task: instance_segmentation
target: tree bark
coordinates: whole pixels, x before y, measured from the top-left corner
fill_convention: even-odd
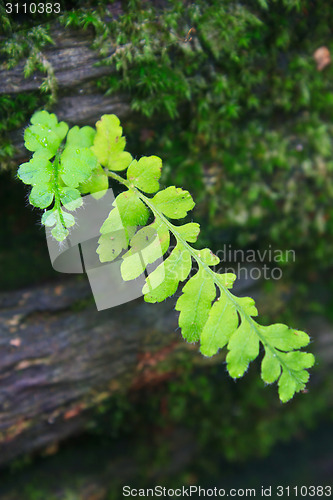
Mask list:
[[[64,120],[71,125],[93,125],[104,113],[114,113],[122,120],[130,114],[129,100],[125,95],[107,96],[97,90],[95,83],[96,79],[112,74],[115,68],[111,65],[98,65],[99,59],[98,52],[92,48],[93,34],[91,30],[68,30],[56,23],[51,29],[51,34],[55,44],[43,48],[43,57],[53,68],[58,87],[58,99],[52,110],[60,120]],[[14,68],[8,68],[4,60],[0,65],[0,95],[8,94],[13,96],[17,94],[38,91],[46,75],[47,74],[36,71],[31,77],[24,78],[24,68],[26,60],[22,59]],[[23,145],[23,128],[10,132],[10,138],[15,148],[14,161],[24,160],[27,154]],[[109,56],[116,50],[111,49]]]
[[[98,53],[90,47],[93,41],[93,34],[91,30],[73,30],[65,29],[57,23],[51,28],[51,33],[54,43],[49,45],[43,49],[43,57],[51,64],[56,76],[58,87],[60,91],[66,91],[78,87],[88,81],[112,73],[113,70],[112,66],[101,65],[97,67],[98,57]],[[45,77],[45,73],[36,72],[28,78],[24,78],[24,67],[26,63],[25,58],[14,67],[7,69],[5,60],[0,68],[1,86],[0,94],[15,94],[25,92],[38,91]]]
[[[0,295],[0,450],[0,465],[20,455],[40,449],[80,431],[91,418],[93,409],[117,391],[136,390],[148,384],[154,384],[175,375],[181,367],[180,361],[188,350],[196,350],[190,356],[199,363],[212,363],[199,355],[195,356],[198,347],[185,343],[175,331],[177,327],[177,316],[174,310],[175,298],[156,305],[146,304],[140,299],[107,311],[97,312],[94,304],[87,305],[91,292],[85,281],[64,281],[56,285],[40,287]]]

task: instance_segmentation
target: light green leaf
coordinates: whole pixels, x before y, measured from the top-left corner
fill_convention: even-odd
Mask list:
[[[141,225],[141,226],[145,225],[147,221],[149,216],[149,212],[147,207],[140,199],[134,191],[128,190],[118,195],[114,203],[113,204],[118,208],[121,219],[124,227],[135,226]]]
[[[102,225],[100,230],[101,234],[106,234],[124,230],[123,224],[120,215],[118,207],[117,207],[115,202],[113,203],[114,207],[110,212],[107,218]]]
[[[20,165],[18,172],[18,176],[23,183],[32,185],[43,184],[48,183],[51,177],[52,173],[52,165],[45,154],[44,151],[35,153],[29,162],[24,163]]]
[[[146,279],[146,283],[143,288],[144,299],[148,302],[160,302],[175,293],[178,287],[179,282],[185,280],[190,272],[192,265],[191,256],[189,252],[184,248],[182,244],[178,243],[171,253],[169,257],[152,272]]]
[[[50,227],[54,226],[57,222],[57,213],[55,209],[53,209],[44,212],[41,220],[42,224],[46,226],[46,227]]]
[[[310,339],[306,333],[288,328],[286,325],[280,324],[265,327],[258,325],[265,347],[266,354],[262,362],[261,373],[262,379],[267,383],[272,383],[278,379],[279,393],[281,401],[285,402],[292,398],[295,393],[303,389],[309,377],[307,369],[313,366],[314,362],[314,356],[310,353],[295,351],[292,349],[298,349],[308,344]]]
[[[44,150],[48,159],[55,155],[62,141],[66,135],[68,130],[68,125],[64,122],[58,123],[57,117],[54,114],[50,114],[46,111],[39,111],[34,114],[31,119],[32,125],[27,128],[24,133],[25,147],[30,151],[37,151]]]
[[[129,240],[134,234],[138,225],[145,225],[149,216],[149,212],[147,208],[133,191],[126,191],[117,196],[113,204],[114,207],[100,229],[102,235],[99,239],[99,246],[97,250],[101,262],[111,261],[120,255],[122,251],[128,248]]]
[[[64,122],[57,123],[59,122],[55,114],[51,113],[51,114],[45,110],[41,110],[43,111],[38,111],[34,113],[31,119],[31,123],[35,125],[40,124],[45,126],[52,130],[62,140],[66,136],[68,129],[68,125]]]
[[[92,151],[87,148],[78,148],[71,146],[67,146],[64,150],[61,156],[59,171],[62,179],[67,186],[72,187],[78,187],[79,184],[87,180],[91,175],[93,171],[97,166],[97,160]]]
[[[124,230],[121,230],[117,232],[102,234],[98,241],[99,245],[97,249],[97,253],[99,254],[99,258],[101,262],[110,262],[117,258],[121,253],[125,249],[128,247],[128,238]]]
[[[99,245],[96,252],[99,254],[99,258],[101,262],[110,262],[117,258],[123,250],[128,249],[129,239],[135,232],[137,226],[130,226],[126,228],[124,227],[117,205],[111,211],[102,226],[100,230],[102,234],[98,241]],[[116,205],[116,201],[112,204]]]
[[[249,297],[239,297],[238,296],[237,301],[239,305],[246,314],[250,316],[256,316],[258,315],[258,311],[256,307],[255,306],[255,300]]]
[[[182,290],[182,294],[179,298],[176,304],[176,310],[180,311],[179,322],[183,337],[190,342],[196,342],[200,339],[200,335],[206,322],[207,321],[212,302],[216,296],[216,288],[213,280],[211,276],[207,275],[203,269],[199,268],[198,272],[186,283]]]
[[[66,141],[66,147],[71,146],[81,148],[90,148],[93,144],[94,138],[97,132],[93,128],[89,126],[85,126],[81,128],[74,126],[69,130]]]
[[[133,236],[130,242],[131,248],[123,257],[123,261],[121,265],[121,272],[122,276],[125,281],[135,279],[142,274],[148,265],[154,263],[155,261],[163,256],[161,247],[159,237],[156,231],[153,227],[149,226],[141,229]]]
[[[181,226],[177,226],[177,233],[179,233],[183,239],[190,243],[195,243],[197,240],[198,236],[200,232],[200,225],[197,223],[188,223],[186,224]]]
[[[66,228],[64,228],[62,224],[59,221],[53,229],[52,229],[51,233],[56,240],[60,242],[64,240],[68,236],[69,232]]]
[[[221,294],[218,300],[213,305],[209,313],[208,319],[204,327],[200,339],[201,343],[200,352],[207,356],[212,356],[215,354],[228,343],[231,336],[236,330],[238,325],[238,315],[235,307],[227,298],[225,294]]]
[[[159,190],[159,180],[161,175],[162,161],[159,157],[155,156],[151,156],[149,157],[142,157],[139,161],[133,160],[128,168],[127,173],[127,177],[130,182],[135,186],[141,190],[147,193],[153,193]]]
[[[236,331],[231,337],[228,344],[228,349],[229,351],[226,358],[227,364],[227,368],[232,378],[237,378],[242,377],[248,367],[250,361],[254,360],[259,355],[259,339],[252,325],[243,317],[241,319],[241,324]]]
[[[305,346],[309,344],[310,338],[305,332],[294,330],[283,324],[273,324],[269,326],[260,326],[260,331],[264,337],[268,344],[272,345],[276,348],[285,351],[289,351],[293,349],[297,349]]]
[[[217,276],[216,276],[219,283],[220,284],[225,288],[232,288],[234,282],[237,277],[235,274],[231,273],[225,273],[221,274],[217,274]]]
[[[295,393],[300,391],[300,390],[304,389],[305,385],[309,378],[309,375],[307,371],[291,372],[287,369],[283,368],[282,374],[278,382],[279,392],[279,396],[282,402],[287,402],[293,397]]]
[[[124,152],[124,150],[126,143],[125,137],[122,136],[122,128],[119,119],[114,115],[103,115],[100,121],[96,123],[97,132],[94,139],[94,144],[91,148],[101,165],[115,171],[120,171],[126,169],[132,161],[132,157],[128,152]]]
[[[198,250],[193,249],[193,251],[200,259],[203,263],[209,266],[213,266],[219,264],[220,260],[210,249],[206,248]]]
[[[96,169],[92,173],[89,179],[79,185],[79,189],[81,193],[85,194],[86,193],[91,193],[94,198],[98,199],[102,198],[107,191],[109,186],[108,176],[99,164]]]
[[[171,186],[159,192],[152,198],[152,204],[167,217],[173,219],[177,219],[184,218],[187,214],[188,211],[192,210],[195,204],[189,192],[173,186]]]
[[[60,189],[60,196],[61,202],[67,210],[73,211],[80,207],[83,203],[80,192],[77,189],[73,188],[64,187]]]
[[[61,209],[63,221],[64,221],[66,229],[67,228],[69,228],[75,225],[75,219],[72,214],[70,214]]]
[[[303,352],[297,351],[292,351],[284,354],[284,352],[279,353],[279,356],[282,360],[285,366],[287,366],[289,370],[299,371],[313,367],[314,361],[314,357],[312,353]]]
[[[42,219],[42,223],[48,227],[56,226],[52,229],[51,233],[56,240],[60,242],[64,240],[69,234],[68,228],[72,227],[75,223],[74,217],[70,214],[61,209],[59,210],[54,209],[44,212]]]
[[[159,241],[162,251],[163,256],[168,249],[170,244],[170,233],[168,228],[161,219],[156,218],[152,224],[149,227],[153,228],[157,233],[159,238]]]
[[[271,349],[266,349],[266,353],[261,366],[261,376],[264,382],[271,384],[277,380],[281,373],[281,365],[275,353],[270,350]]]
[[[29,202],[34,206],[40,208],[46,208],[53,202],[54,195],[52,187],[50,183],[43,184],[39,184],[33,187],[29,196]]]
[[[49,158],[55,155],[60,144],[61,140],[53,131],[42,125],[33,125],[26,129],[24,134],[25,146],[29,151],[36,151],[45,150],[45,151]]]

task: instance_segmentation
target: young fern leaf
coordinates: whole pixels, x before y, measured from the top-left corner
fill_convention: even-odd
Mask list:
[[[91,150],[96,132],[92,127],[81,127],[75,126],[68,131],[68,125],[64,122],[59,123],[56,116],[45,111],[38,111],[31,117],[31,124],[25,131],[24,137],[26,148],[34,153],[29,162],[24,163],[19,167],[18,176],[24,183],[33,186],[29,196],[29,201],[33,206],[44,209],[49,208],[43,215],[41,221],[44,226],[52,228],[52,234],[55,239],[61,242],[68,236],[70,227],[75,226],[75,219],[69,212],[74,211],[82,205],[81,194],[90,193],[97,198],[101,197],[108,188],[108,177],[98,163],[96,156]],[[62,143],[66,137],[66,144]]]
[[[230,291],[237,276],[230,273],[220,274],[213,269],[220,261],[208,248],[196,250],[189,244],[197,242],[200,228],[197,223],[175,224],[171,221],[182,219],[192,210],[195,204],[190,194],[185,190],[171,186],[159,191],[162,162],[157,156],[143,157],[138,161],[125,151],[125,142],[118,118],[113,115],[104,115],[96,125],[97,133],[89,127],[74,127],[67,133],[68,128],[62,121],[59,125],[56,116],[41,111],[33,116],[32,123],[25,135],[26,145],[34,154],[30,162],[21,165],[18,174],[22,181],[33,186],[29,202],[44,209],[54,202],[53,207],[43,214],[42,221],[46,226],[53,227],[52,234],[60,241],[67,237],[69,227],[75,223],[74,217],[66,211],[76,210],[82,202],[81,193],[93,192],[98,199],[108,187],[108,177],[118,181],[126,189],[113,201],[113,207],[101,228],[97,251],[101,262],[110,262],[121,257],[121,271],[124,281],[134,280],[146,272],[145,284],[142,291],[146,302],[159,302],[174,294],[180,283],[188,279],[176,304],[182,336],[189,342],[200,342],[200,349],[203,355],[212,356],[225,346],[227,350],[226,360],[228,373],[234,378],[242,377],[247,370],[250,362],[257,358],[262,348],[264,355],[261,365],[261,378],[267,384],[277,382],[281,401],[288,401],[297,392],[303,389],[309,377],[307,369],[314,365],[314,355],[298,351],[309,344],[310,339],[306,333],[291,329],[281,324],[262,326],[253,319],[259,314],[251,297],[237,297]],[[171,234],[177,243],[163,262],[163,257],[169,249]],[[196,273],[189,278],[194,261],[196,265]],[[60,143],[68,134],[64,150]],[[126,177],[116,173],[127,169]],[[149,216],[153,216],[153,221],[148,224]]]
[[[131,163],[132,157],[129,153],[124,151],[126,141],[122,134],[122,128],[119,119],[114,115],[104,115],[101,120],[96,123],[97,132],[92,149],[93,152],[99,160],[100,164],[105,167],[117,171],[125,170],[129,165]]]

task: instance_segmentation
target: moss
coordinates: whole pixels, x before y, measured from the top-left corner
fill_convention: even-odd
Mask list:
[[[324,43],[329,44],[329,27],[333,19],[329,3],[298,2],[274,2],[266,12],[257,2],[197,2],[189,7],[175,0],[161,15],[153,7],[128,9],[121,14],[117,21],[109,24],[106,40],[95,38],[101,54],[108,53],[114,43],[116,51],[105,59],[105,63],[114,65],[118,74],[100,80],[100,87],[108,93],[130,92],[132,109],[149,118],[138,120],[140,128],[145,121],[146,134],[134,126],[130,133],[143,138],[137,145],[138,153],[161,152],[166,164],[164,183],[186,185],[201,202],[201,214],[216,234],[217,227],[220,235],[233,230],[235,243],[239,245],[274,243],[282,248],[295,247],[303,263],[310,258],[316,267],[332,259],[332,251],[325,244],[325,239],[333,236],[331,199],[333,193],[332,174],[332,68],[328,67],[322,72],[317,71],[312,56],[314,49]],[[187,39],[187,33],[192,27],[191,39]]]
[[[2,118],[0,122],[0,170],[4,170],[10,163],[10,159],[14,152],[13,146],[9,140],[8,133],[16,129],[28,120],[28,119],[36,108],[38,101],[38,96],[35,94],[18,94],[14,97],[10,95],[0,95],[0,115]]]

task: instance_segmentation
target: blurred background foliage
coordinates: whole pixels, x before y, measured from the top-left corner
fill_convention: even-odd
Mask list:
[[[333,67],[329,64],[320,72],[312,55],[322,45],[332,52],[333,7],[330,0],[245,0],[147,1],[131,0],[127,2],[94,0],[82,2],[62,1],[63,13],[59,20],[66,29],[93,30],[97,62],[114,66],[114,74],[95,81],[98,92],[127,95],[133,112],[123,125],[130,151],[136,156],[158,154],[164,161],[163,184],[181,186],[189,190],[197,202],[194,216],[204,227],[200,244],[210,245],[215,251],[226,243],[238,248],[275,248],[296,250],[296,263],[283,266],[284,276],[280,282],[262,284],[258,307],[270,321],[286,321],[306,330],[309,315],[316,313],[332,319],[333,217]],[[237,383],[227,380],[224,368],[206,368],[199,373],[186,361],[183,376],[137,396],[119,395],[103,407],[89,432],[101,440],[149,432],[153,426],[157,433],[174,426],[187,427],[195,437],[208,469],[219,455],[232,462],[267,455],[275,443],[293,436],[304,437],[303,430],[332,418],[332,376],[319,365],[315,372],[308,396],[300,395],[290,404],[282,407],[277,401],[274,389],[264,388],[258,377],[255,365],[245,379]],[[50,68],[43,68],[39,55],[52,40],[48,26],[36,17],[10,18],[0,9],[3,36],[0,41],[0,54],[10,67],[22,57],[27,59],[25,72],[28,77],[37,69],[44,71],[45,80],[40,92],[0,97],[0,157],[6,165],[13,151],[9,138],[10,131],[25,124],[34,110],[44,107],[52,110],[57,98],[57,89]],[[48,278],[47,252],[40,249],[43,237],[24,204],[8,201],[22,198],[22,186],[16,187],[12,171],[5,171],[0,175],[3,193],[2,213],[9,216],[2,229],[14,251],[18,237],[25,239],[22,263],[30,250],[36,261],[42,262],[39,280]],[[26,285],[37,279],[27,266],[4,281],[6,288]],[[8,186],[17,194],[9,195]]]

